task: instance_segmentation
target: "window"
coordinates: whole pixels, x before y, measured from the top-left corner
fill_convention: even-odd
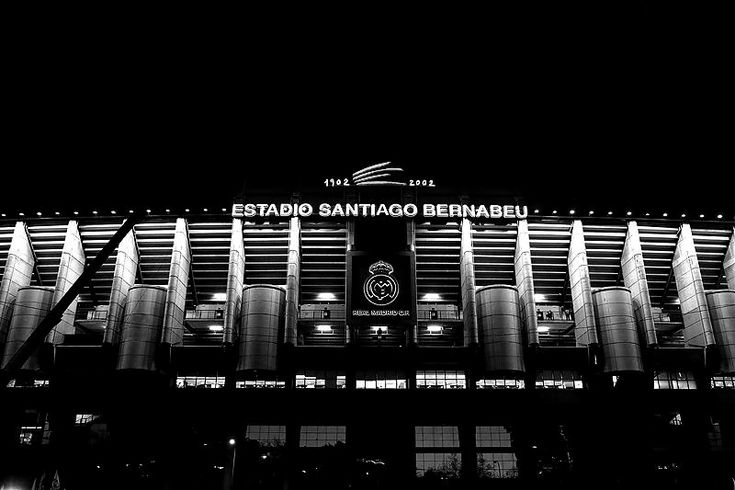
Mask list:
[[[94,421],[98,416],[95,414],[86,413],[82,414],[75,414],[75,426],[83,426],[88,424]]]
[[[415,442],[416,448],[459,448],[458,428],[455,426],[415,426]]]
[[[525,382],[521,379],[516,379],[496,378],[494,379],[480,379],[476,381],[476,385],[477,389],[525,389]]]
[[[19,434],[19,445],[31,445],[35,436],[43,432],[43,427],[39,426],[21,426]]]
[[[338,443],[345,443],[346,437],[346,430],[345,426],[302,426],[300,432],[300,447],[319,447],[335,445]]]
[[[271,380],[246,380],[244,381],[236,381],[235,389],[241,389],[243,388],[247,389],[266,388],[281,389],[285,389],[285,381]]]
[[[358,371],[356,374],[356,389],[407,389],[407,380],[404,373],[395,371]]]
[[[711,416],[710,419],[710,429],[707,434],[709,442],[710,448],[714,450],[719,450],[723,448],[723,439],[722,435],[720,422],[719,417]]]
[[[430,475],[435,475],[445,478],[454,478],[459,477],[461,468],[461,460],[458,430],[457,426],[415,426],[416,465],[416,477],[424,477]]]
[[[296,388],[301,389],[322,389],[326,388],[331,389],[341,389],[346,387],[346,377],[333,371],[316,371],[308,370],[306,371],[301,371],[296,374],[295,383]]]
[[[416,476],[420,478],[433,474],[441,476],[443,478],[459,478],[461,469],[461,455],[457,452],[435,452],[433,453],[416,453]]]
[[[696,389],[696,383],[694,376],[691,372],[667,372],[657,372],[654,378],[654,389]]]
[[[492,452],[481,452],[477,454],[477,469],[479,478],[518,478],[517,459],[515,453],[506,452],[502,453]]]
[[[711,387],[715,389],[735,389],[735,376],[727,376],[722,375],[718,376],[712,376],[711,381]]]
[[[541,389],[583,389],[583,383],[581,374],[579,372],[570,370],[543,370],[538,373],[535,384],[536,388]]]
[[[49,386],[49,380],[45,379],[19,380],[15,379],[11,379],[6,386],[8,388],[44,388]]]
[[[284,446],[286,442],[286,429],[284,425],[248,425],[246,429],[246,438],[258,442],[261,446],[276,447]]]
[[[476,447],[481,448],[490,448],[511,447],[511,435],[504,426],[478,426],[476,429]]]
[[[466,381],[464,372],[460,371],[438,370],[424,370],[422,371],[417,371],[416,378],[416,386],[420,389],[462,389],[466,388]]]
[[[213,389],[220,388],[224,388],[225,384],[225,377],[215,376],[181,376],[177,378],[176,384],[177,388],[209,388]]]
[[[512,444],[511,434],[505,426],[477,426],[475,433],[475,444],[477,452],[477,470],[479,478],[515,478],[518,476],[517,465],[517,458],[511,448]]]

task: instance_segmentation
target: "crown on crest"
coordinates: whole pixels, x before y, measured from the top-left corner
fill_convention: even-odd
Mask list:
[[[394,270],[392,266],[384,261],[380,260],[369,267],[369,273],[374,274],[378,273],[381,274],[391,274]]]

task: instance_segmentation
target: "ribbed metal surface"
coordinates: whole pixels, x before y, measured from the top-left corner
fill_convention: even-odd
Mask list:
[[[57,275],[53,304],[56,305],[81,275],[84,271],[86,259],[80,235],[77,221],[71,220],[68,225],[65,238]],[[58,344],[63,343],[64,337],[75,333],[75,327],[74,323],[77,309],[78,295],[65,311],[60,322],[47,335],[45,341],[49,343]]]
[[[119,352],[117,366],[117,370],[135,370],[156,371],[156,352],[161,337],[167,288],[162,286],[142,285],[134,285],[128,292],[122,323]]]
[[[299,295],[301,268],[301,227],[299,218],[293,216],[290,221],[288,258],[285,302],[286,300],[285,313],[285,330],[284,341],[295,346],[297,342],[297,328],[299,301]]]
[[[50,310],[54,294],[54,287],[47,287],[32,286],[19,289],[17,294],[2,358],[3,369],[18,350]],[[37,354],[33,354],[25,363],[21,369],[31,371],[40,371]]]
[[[461,227],[460,273],[461,279],[461,294],[463,310],[464,328],[464,346],[478,343],[478,325],[475,289],[476,282],[475,277],[474,259],[472,239],[472,225],[469,219],[463,219]]]
[[[630,221],[622,254],[621,261],[623,284],[630,289],[637,324],[645,339],[647,347],[658,344],[646,274],[638,227],[636,221]]]
[[[604,373],[642,372],[643,368],[639,338],[632,302],[631,292],[628,288],[620,287],[597,288],[592,291],[595,315],[599,330],[599,339],[603,349],[604,363]]]
[[[707,292],[706,295],[713,329],[720,354],[720,360],[721,372],[731,374],[735,373],[735,290],[717,290]]]
[[[519,294],[519,300],[521,312],[521,316],[526,329],[528,345],[537,345],[539,341],[535,299],[535,293],[533,281],[533,275],[530,244],[528,228],[528,224],[526,220],[520,220],[518,223],[518,229],[514,261],[515,279]]]
[[[712,330],[711,321],[705,295],[705,288],[702,277],[696,249],[690,225],[685,223],[681,227],[678,241],[673,260],[673,270],[679,297],[684,326],[684,341],[689,345],[701,347],[715,345],[715,339]]]
[[[284,326],[285,310],[285,292],[283,288],[269,285],[248,285],[243,290],[240,330],[238,338],[238,358],[236,371],[241,372],[249,370],[274,371],[277,367],[277,350]]]
[[[2,281],[0,285],[0,353],[5,340],[12,316],[13,308],[19,289],[30,285],[33,272],[34,260],[28,235],[22,222],[17,222],[14,228],[2,230],[6,233],[10,232],[11,240],[4,265]]]
[[[578,345],[585,346],[598,343],[591,293],[591,281],[583,226],[581,220],[574,220],[572,227],[572,231],[569,249],[568,264],[570,288],[575,322],[575,336]]]
[[[139,256],[135,242],[134,233],[132,229],[122,241],[118,247],[114,271],[110,291],[109,306],[104,335],[104,343],[117,344],[119,340],[121,325],[126,299],[130,289],[135,282],[139,261]]]
[[[479,331],[479,341],[484,353],[487,371],[501,371],[524,372],[522,322],[517,288],[505,285],[494,285],[481,288],[476,291],[477,314]]]
[[[238,218],[234,218],[232,224],[229,265],[228,270],[226,300],[224,314],[224,323],[223,342],[229,344],[233,344],[236,336],[236,330],[239,328],[236,322],[240,319],[241,310],[245,263],[245,257],[243,239],[242,220]]]

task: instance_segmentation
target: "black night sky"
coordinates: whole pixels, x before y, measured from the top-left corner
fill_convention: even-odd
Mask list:
[[[104,49],[82,41],[71,42],[70,48],[29,47],[15,57],[11,78],[13,89],[7,93],[5,175],[18,178],[17,184],[5,185],[0,207],[6,213],[136,206],[186,208],[228,206],[238,193],[318,192],[325,177],[345,175],[366,165],[390,160],[416,175],[433,177],[444,193],[519,196],[535,208],[611,209],[622,215],[625,210],[733,215],[732,178],[724,173],[733,160],[724,118],[732,112],[716,26],[709,25],[716,13],[674,3],[636,2],[617,7],[567,7],[563,10],[504,12],[484,25],[413,23],[392,22],[385,30],[345,26],[334,36],[312,29],[310,36],[278,41],[275,33],[254,43],[234,43],[224,49],[214,40],[202,44],[186,41],[162,51],[119,41]]]

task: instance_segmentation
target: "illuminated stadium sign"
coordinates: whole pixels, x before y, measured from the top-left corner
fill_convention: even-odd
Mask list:
[[[233,205],[232,216],[237,218],[304,217],[317,216],[325,218],[342,217],[354,217],[358,218],[379,217],[412,218],[418,217],[429,218],[474,218],[497,219],[525,219],[528,215],[527,206],[503,204],[465,204],[427,203],[422,205],[391,203],[325,203],[313,204],[307,202],[298,204],[282,203],[238,203]]]

